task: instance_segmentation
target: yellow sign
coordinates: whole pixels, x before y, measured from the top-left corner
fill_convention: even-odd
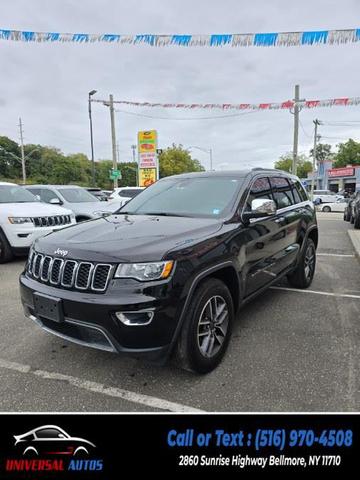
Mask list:
[[[140,168],[139,171],[139,186],[142,187],[147,187],[156,182],[157,178],[157,173],[156,168]]]
[[[143,153],[156,153],[157,143],[157,134],[156,130],[152,130],[148,131],[142,131],[138,132],[138,150],[140,154]]]

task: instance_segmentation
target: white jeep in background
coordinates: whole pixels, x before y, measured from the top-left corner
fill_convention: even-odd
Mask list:
[[[0,182],[0,264],[11,260],[14,255],[21,255],[26,254],[35,239],[48,233],[76,223],[75,216],[71,211],[58,206],[50,205],[39,202],[36,197],[24,188],[12,183]]]

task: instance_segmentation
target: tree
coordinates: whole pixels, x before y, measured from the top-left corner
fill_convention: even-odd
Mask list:
[[[316,160],[319,162],[327,160],[332,160],[334,157],[334,153],[331,151],[331,147],[332,148],[330,144],[326,144],[318,143],[316,149]],[[310,151],[310,155],[312,158],[313,154],[313,147]]]
[[[297,162],[297,176],[301,178],[306,178],[308,173],[312,172],[312,163],[306,155],[302,154],[298,155]],[[291,153],[287,153],[286,155],[281,156],[277,162],[275,162],[274,167],[277,169],[282,170],[287,172],[291,172],[292,166],[292,158],[293,158]]]
[[[344,167],[349,164],[350,165],[360,165],[360,143],[353,140],[354,139],[349,139],[347,142],[341,143],[337,145],[338,151],[335,156],[335,160],[334,167]]]
[[[198,160],[192,158],[189,151],[185,149],[183,149],[182,145],[178,145],[173,144],[173,145],[162,152],[159,157],[160,173],[160,178],[162,178],[171,175],[184,173],[191,172],[197,172],[204,171],[204,168]]]
[[[16,142],[5,136],[0,136],[0,175],[6,178],[15,178],[20,177],[21,173],[20,150],[20,147]]]

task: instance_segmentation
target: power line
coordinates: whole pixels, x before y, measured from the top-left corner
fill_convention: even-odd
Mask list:
[[[251,114],[257,112],[256,110],[234,114],[223,115],[203,117],[162,117],[139,113],[131,112],[119,109],[115,109],[115,112],[119,112],[130,115],[135,116],[149,118],[153,119],[166,120],[192,121],[201,120],[209,120],[222,119],[232,117],[237,117]]]

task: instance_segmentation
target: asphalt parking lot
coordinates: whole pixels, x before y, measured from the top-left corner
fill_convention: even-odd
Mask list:
[[[24,259],[0,266],[0,411],[189,411],[193,410],[216,411],[360,411],[360,265],[346,231],[353,227],[343,221],[341,214],[319,214],[320,238],[315,279],[308,291],[298,291],[288,288],[286,281],[269,291],[241,310],[227,355],[222,364],[212,373],[206,376],[198,376],[178,370],[173,366],[157,367],[132,359],[75,345],[48,334],[23,317],[18,290],[18,276],[23,267]]]

